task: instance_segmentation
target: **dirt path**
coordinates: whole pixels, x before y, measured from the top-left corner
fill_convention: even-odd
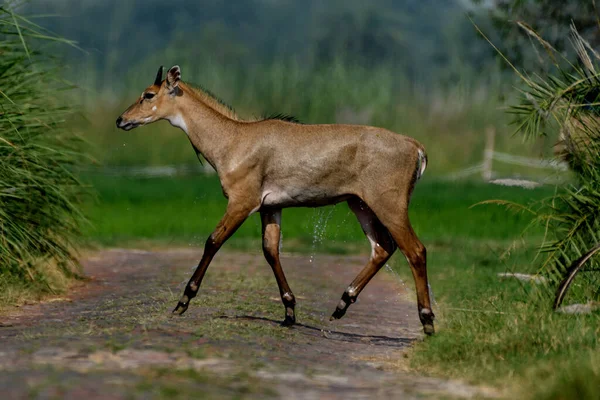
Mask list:
[[[181,318],[169,315],[199,257],[199,251],[177,250],[154,252],[115,249],[92,254],[84,262],[85,272],[92,280],[58,301],[22,307],[15,312],[0,317],[0,392],[3,398],[53,398],[92,399],[111,398],[263,398],[270,397],[292,399],[412,398],[425,396],[470,397],[482,394],[475,388],[457,383],[416,376],[401,371],[405,349],[415,340],[420,340],[420,325],[414,305],[398,280],[389,273],[378,274],[341,321],[329,322],[329,318],[344,289],[363,266],[366,257],[348,256],[285,256],[282,261],[289,281],[298,299],[297,312],[298,325],[292,328],[279,327],[283,312],[274,278],[262,255],[222,252],[213,261],[199,295]]]

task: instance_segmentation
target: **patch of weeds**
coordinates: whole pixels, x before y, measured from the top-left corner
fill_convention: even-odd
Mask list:
[[[209,309],[219,310],[213,316],[213,318],[219,317],[220,313],[234,314],[240,318],[240,322],[245,316],[249,320],[253,318],[270,320],[276,324],[283,321],[285,310],[278,293],[275,281],[271,275],[246,273],[241,275],[232,271],[221,270],[212,273],[205,287],[210,287],[216,292],[210,296],[200,296],[194,300],[194,306]],[[318,315],[320,310],[315,310],[304,300],[298,299],[298,304],[296,308],[297,318],[304,323],[315,324],[322,322],[313,315]],[[316,289],[304,286],[303,282],[296,282],[295,289],[300,293],[313,293]],[[280,337],[282,331],[278,329],[274,333]],[[218,288],[213,287],[218,281]]]
[[[590,357],[584,357],[565,363],[552,363],[534,377],[532,377],[537,383],[533,393],[524,393],[523,397],[529,397],[538,400],[600,399],[600,359],[596,353]]]
[[[44,372],[44,378],[33,382],[35,383],[29,386],[28,394],[28,398],[61,398],[64,393],[68,391],[69,387],[73,386],[73,382],[65,382],[62,376],[62,372],[51,367],[43,367],[38,370]]]
[[[296,318],[298,323],[311,326],[318,327],[323,325],[322,315],[327,313],[328,309],[316,309],[312,307],[308,304],[303,302],[299,305],[296,305]]]
[[[82,353],[87,354],[91,354],[96,352],[100,350],[100,348],[102,347],[95,343],[85,343],[81,346],[80,351]]]
[[[256,342],[261,342],[265,340],[289,340],[299,334],[292,329],[282,327],[270,321],[245,319],[244,318],[228,317],[218,318],[212,318],[197,327],[194,333],[200,337],[206,337],[212,340],[230,340],[234,338],[240,338],[246,340],[252,339]]]
[[[40,349],[41,347],[40,343],[39,343],[35,341],[28,341],[27,346],[24,346],[19,349],[21,353],[25,354],[26,355],[30,355],[34,353]]]
[[[185,346],[184,350],[186,354],[190,357],[197,359],[203,359],[207,358],[207,353],[205,348],[194,344],[190,344]]]
[[[111,337],[104,343],[104,347],[114,353],[116,353],[129,347],[129,344],[122,341],[117,340],[115,337]]]
[[[144,373],[142,381],[137,384],[135,389],[143,396],[152,394],[159,398],[177,399],[198,398],[202,399],[225,398],[243,398],[247,397],[260,398],[268,398],[273,397],[277,394],[266,386],[263,382],[247,373],[243,372],[230,376],[217,375],[203,371],[189,370],[174,371],[166,369],[153,369]]]
[[[79,281],[75,276],[63,274],[60,270],[54,268],[49,264],[42,264],[45,269],[44,274],[48,275],[43,283],[32,283],[10,276],[4,276],[0,270],[0,312],[27,304],[36,303],[56,296],[64,293],[68,290],[69,286]]]

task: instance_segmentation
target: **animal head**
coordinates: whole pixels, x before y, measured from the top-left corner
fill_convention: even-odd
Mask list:
[[[161,66],[158,70],[154,83],[146,88],[138,99],[117,118],[116,123],[117,127],[127,131],[143,125],[151,123],[161,119],[167,119],[174,114],[174,109],[177,98],[183,94],[182,90],[180,87],[181,71],[179,66],[173,66],[167,73],[166,79],[163,80],[163,67]]]

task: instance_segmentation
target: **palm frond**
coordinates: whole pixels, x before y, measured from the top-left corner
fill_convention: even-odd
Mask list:
[[[532,216],[532,223],[544,226],[545,236],[536,258],[540,264],[539,273],[544,274],[557,284],[562,281],[570,266],[600,240],[600,72],[596,63],[600,61],[600,56],[580,35],[575,26],[571,25],[570,39],[574,49],[580,60],[580,64],[572,64],[551,46],[526,23],[518,24],[531,37],[538,41],[550,55],[554,68],[554,74],[529,76],[512,66],[521,79],[522,85],[519,89],[520,100],[507,111],[513,115],[513,123],[516,129],[515,133],[528,138],[550,135],[560,139],[560,150],[556,155],[567,161],[576,179],[572,185],[558,188],[554,196],[540,202],[525,206],[492,200],[482,203],[491,204],[502,204],[513,210],[527,210]],[[586,279],[579,287],[579,293],[595,293],[597,298],[599,291],[597,287],[591,290],[585,284],[597,284],[598,279]],[[592,257],[588,262],[590,270],[598,270],[599,260]],[[552,287],[544,295],[554,296]]]

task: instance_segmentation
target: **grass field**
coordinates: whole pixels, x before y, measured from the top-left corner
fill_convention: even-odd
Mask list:
[[[476,203],[489,199],[505,199],[523,203],[551,195],[554,189],[548,186],[534,191],[468,182],[448,182],[424,179],[416,187],[411,206],[411,218],[416,231],[427,247],[430,280],[436,303],[438,335],[416,345],[409,357],[410,367],[423,373],[456,378],[500,388],[507,397],[542,398],[597,398],[600,363],[598,356],[598,315],[577,316],[557,314],[538,301],[531,284],[500,280],[496,273],[510,271],[531,273],[536,271],[534,246],[540,242],[542,232],[532,230],[525,240],[519,235],[529,221],[527,215],[510,213],[500,206],[486,205],[471,207]],[[88,204],[87,211],[91,223],[86,232],[92,243],[103,246],[194,246],[200,255],[203,244],[224,211],[226,203],[215,175],[149,179],[88,175],[83,178],[99,191],[96,200]],[[345,204],[319,209],[286,209],[283,215],[283,251],[316,253],[369,252],[368,244],[358,224]],[[260,220],[254,214],[225,246],[260,252]],[[412,285],[410,271],[403,257],[396,255],[389,264],[407,284]]]
[[[128,242],[153,241],[201,247],[225,211],[226,203],[217,176],[195,176],[172,178],[136,178],[96,175],[88,175],[83,179],[98,190],[98,198],[87,205],[87,213],[91,223],[86,233],[91,240],[104,245],[121,245]],[[518,237],[520,231],[529,223],[525,215],[507,213],[502,207],[486,205],[470,208],[474,204],[490,198],[499,198],[522,202],[532,198],[542,198],[553,193],[550,188],[531,191],[515,188],[479,184],[432,181],[425,179],[417,185],[411,201],[411,220],[415,229],[424,242],[441,242],[498,241],[506,243]],[[357,251],[356,245],[364,245],[364,251],[368,252],[368,244],[355,217],[344,203],[335,206],[315,209],[297,208],[284,210],[282,224],[285,251]],[[258,215],[252,215],[226,245],[244,248],[250,240],[260,247],[260,219]]]

